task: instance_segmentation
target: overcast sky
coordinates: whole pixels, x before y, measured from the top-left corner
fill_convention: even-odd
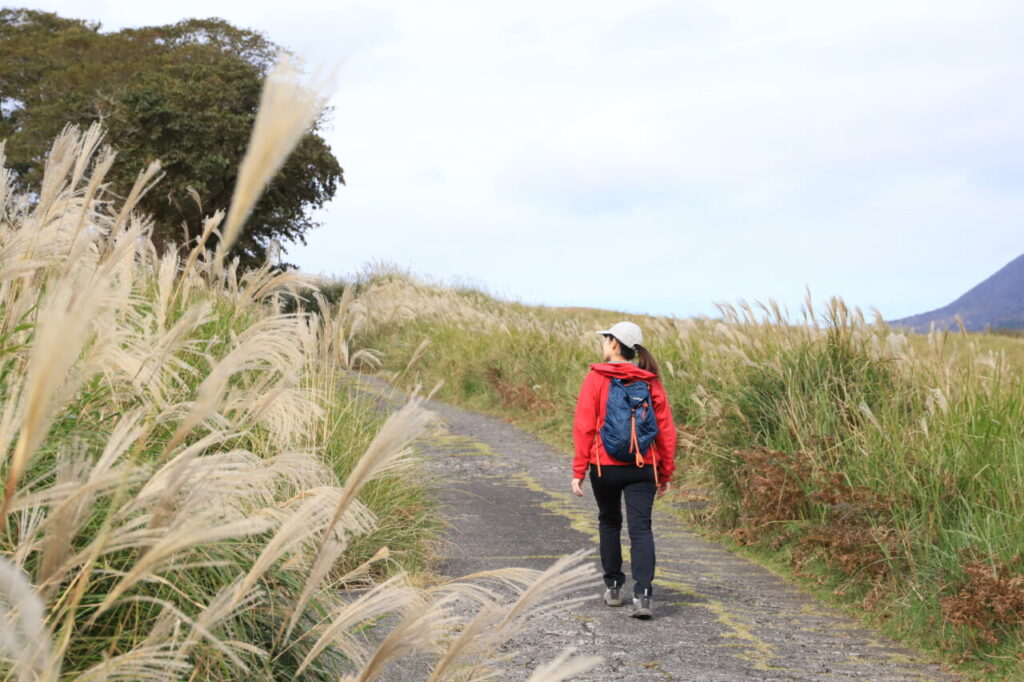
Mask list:
[[[310,272],[348,274],[370,261],[388,261],[440,279],[468,281],[519,301],[681,315],[712,314],[714,301],[775,298],[796,310],[808,285],[817,300],[836,295],[894,318],[942,306],[1024,251],[1024,4],[1018,0],[744,1],[669,2],[581,0],[347,2],[335,0],[158,3],[82,0],[31,4],[70,17],[100,20],[106,30],[214,16],[257,30],[315,63],[342,63],[328,140],[345,169],[346,180],[306,247],[291,246],[288,259]]]

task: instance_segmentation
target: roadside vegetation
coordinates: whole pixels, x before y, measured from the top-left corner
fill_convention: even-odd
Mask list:
[[[690,521],[787,569],[893,634],[932,651],[971,674],[998,677],[1024,675],[1024,566],[1022,562],[1024,501],[1024,395],[1021,383],[1024,343],[1005,336],[939,332],[908,336],[833,299],[818,310],[809,299],[796,318],[774,306],[722,306],[720,319],[682,320],[634,316],[659,362],[681,433],[679,495],[699,490],[711,503],[701,512],[685,512]],[[572,409],[587,363],[595,361],[599,346],[593,332],[627,316],[609,311],[536,307],[501,301],[478,291],[427,283],[399,271],[376,267],[344,286],[354,291],[354,332],[357,345],[381,350],[385,368],[395,380],[410,385],[443,381],[440,398],[507,418],[570,453]]]
[[[199,237],[179,249],[156,250],[140,201],[159,180],[159,165],[146,167],[122,200],[104,178],[116,160],[99,127],[65,129],[52,145],[40,185],[17,192],[0,147],[0,478],[4,483],[0,521],[0,680],[372,679],[393,664],[413,665],[432,680],[478,680],[536,613],[573,604],[576,589],[597,579],[581,555],[566,556],[545,571],[509,569],[447,582],[426,582],[410,573],[425,567],[436,525],[429,495],[416,473],[410,445],[432,419],[416,396],[387,416],[362,395],[351,368],[374,360],[371,352],[351,352],[347,303],[330,304],[306,277],[266,265],[245,270],[227,254],[263,189],[318,113],[320,102],[286,62],[270,75],[229,211],[207,215]],[[535,680],[560,680],[589,668],[596,660],[565,655],[536,672]]]

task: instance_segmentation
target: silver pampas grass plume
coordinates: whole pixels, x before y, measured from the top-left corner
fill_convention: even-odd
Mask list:
[[[241,232],[244,224],[262,193],[283,165],[288,156],[311,127],[325,106],[326,100],[323,94],[330,79],[319,79],[312,85],[302,82],[299,66],[286,54],[282,54],[278,62],[265,79],[258,111],[246,153],[241,164],[230,207],[216,252],[216,262],[219,266]]]

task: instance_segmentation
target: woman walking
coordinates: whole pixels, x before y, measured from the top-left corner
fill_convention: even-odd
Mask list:
[[[620,322],[602,332],[603,363],[592,364],[583,382],[576,407],[573,433],[575,448],[573,467],[572,491],[578,496],[583,496],[582,482],[588,472],[599,512],[600,551],[605,589],[603,600],[609,606],[622,606],[621,590],[627,578],[623,572],[620,538],[622,523],[622,500],[625,500],[627,523],[631,546],[630,564],[634,581],[632,617],[651,619],[655,557],[651,518],[654,499],[668,491],[674,467],[676,434],[670,407],[660,380],[657,362],[642,345],[642,330],[632,322]]]

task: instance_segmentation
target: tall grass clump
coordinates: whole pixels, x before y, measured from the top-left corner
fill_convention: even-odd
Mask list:
[[[440,680],[485,675],[509,639],[537,612],[573,604],[572,590],[594,577],[579,555],[568,556],[547,572],[510,569],[429,588],[415,586],[405,569],[422,565],[431,528],[428,495],[410,477],[410,444],[431,420],[417,396],[385,419],[354,390],[351,368],[376,362],[373,351],[350,351],[348,303],[330,306],[303,275],[265,267],[243,273],[224,254],[266,179],[253,173],[216,252],[204,248],[224,217],[209,216],[201,239],[182,250],[154,251],[148,219],[133,208],[159,178],[159,164],[148,167],[123,202],[110,197],[103,177],[115,159],[96,125],[84,132],[68,127],[51,147],[42,185],[30,194],[16,194],[0,153],[0,470],[4,483],[0,538],[0,678],[21,680],[192,679],[371,679],[401,657],[416,653],[427,660]],[[277,112],[252,140],[248,159],[279,159],[304,122],[277,101]],[[314,312],[286,312],[300,290],[321,303]]]
[[[978,339],[935,332],[923,338],[908,337],[833,300],[819,317],[807,301],[804,320],[794,323],[776,309],[722,306],[722,322],[705,322],[677,351],[703,408],[695,424],[706,437],[699,440],[718,490],[717,521],[744,542],[783,548],[799,572],[816,575],[869,610],[881,609],[903,629],[916,632],[936,646],[957,656],[980,657],[1000,666],[1020,644],[1024,619],[1024,579],[1021,574],[1024,462],[1024,420],[1020,368],[1009,366],[1001,354],[981,349]],[[686,357],[699,353],[701,364],[684,362]]]
[[[776,305],[722,305],[718,319],[676,320],[592,310],[531,307],[499,300],[475,291],[429,284],[402,273],[370,271],[346,285],[357,291],[353,305],[358,339],[389,350],[384,369],[408,384],[445,380],[442,398],[510,418],[569,451],[573,405],[588,362],[599,359],[595,331],[625,316],[640,323],[663,369],[663,379],[681,431],[678,474],[688,486],[702,488],[712,502],[706,510],[690,515],[690,520],[789,563],[795,572],[886,623],[889,630],[938,651],[952,661],[972,661],[976,670],[1021,671],[1019,652],[1024,633],[1024,567],[1021,563],[1024,510],[1024,418],[1019,341],[1000,337],[937,332],[926,335],[905,334],[834,299],[817,312],[809,297],[796,319]]]

